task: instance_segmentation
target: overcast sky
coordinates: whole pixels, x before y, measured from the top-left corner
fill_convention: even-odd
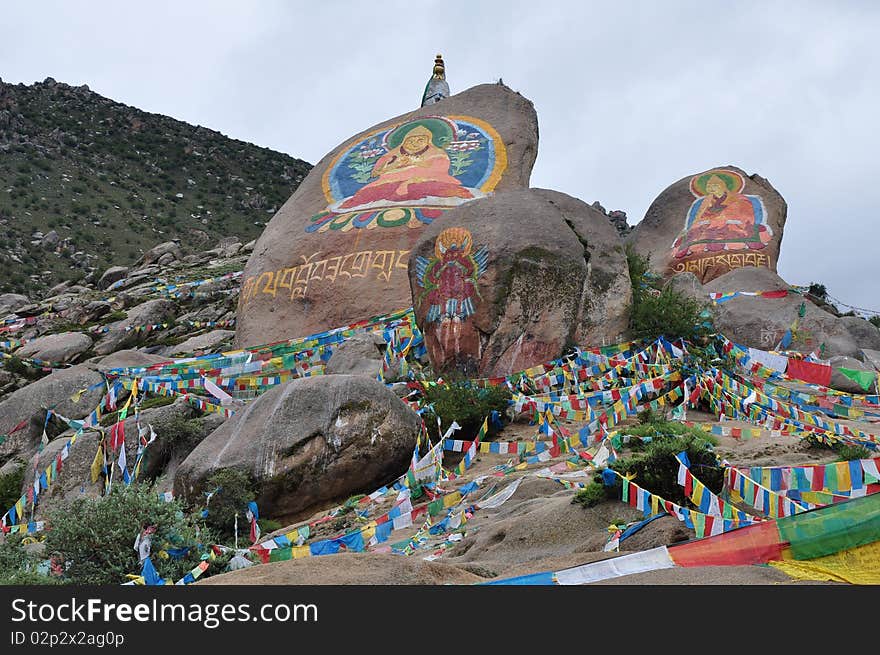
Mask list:
[[[880,310],[877,270],[880,247],[880,177],[877,172],[880,105],[880,2],[830,2],[552,1],[392,2],[243,0],[57,1],[4,2],[0,24],[0,76],[5,82],[30,83],[50,77],[72,85],[84,84],[113,100],[202,126],[315,163],[345,139],[380,121],[417,108],[436,53],[443,53],[452,94],[499,79],[534,102],[539,121],[539,151],[531,183],[627,212],[630,224],[638,224],[653,199],[673,181],[718,165],[732,164],[767,178],[789,203],[778,272],[791,284],[825,283],[831,295],[855,306]]]

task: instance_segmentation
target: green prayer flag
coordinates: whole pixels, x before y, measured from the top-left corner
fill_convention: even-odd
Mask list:
[[[867,391],[874,383],[877,378],[877,373],[872,371],[855,370],[841,367],[837,369],[841,374],[857,383],[863,390]]]

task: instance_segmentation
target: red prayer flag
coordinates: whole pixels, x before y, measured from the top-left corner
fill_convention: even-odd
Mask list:
[[[788,363],[787,374],[792,377],[807,382],[818,384],[826,387],[830,385],[832,371],[831,367],[825,364],[821,364],[790,358]]]

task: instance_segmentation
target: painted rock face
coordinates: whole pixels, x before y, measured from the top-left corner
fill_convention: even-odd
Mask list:
[[[502,85],[482,85],[374,127],[350,139],[321,160],[267,226],[245,268],[238,310],[237,345],[250,346],[315,333],[407,307],[411,302],[406,266],[412,247],[425,227],[443,219],[446,212],[455,207],[502,191],[527,187],[537,148],[537,119],[531,102]]]
[[[631,291],[626,256],[617,232],[605,215],[572,196],[548,190],[527,188],[468,203],[448,212],[443,222],[427,227],[412,250],[409,271],[416,321],[423,334],[434,371],[445,373],[454,371],[469,376],[504,376],[558,358],[569,345],[604,345],[621,341],[628,324]]]
[[[678,181],[662,192],[649,208],[644,219],[633,231],[629,238],[638,253],[650,256],[651,267],[654,272],[667,277],[684,272],[693,272],[703,284],[736,268],[749,267],[767,268],[775,273],[786,216],[787,207],[783,198],[766,180],[756,175],[748,176],[738,168],[727,166],[708,170]]]

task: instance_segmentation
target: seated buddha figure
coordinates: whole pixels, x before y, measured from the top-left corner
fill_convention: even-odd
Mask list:
[[[691,180],[691,191],[697,197],[689,209],[685,227],[672,244],[674,257],[680,258],[699,253],[764,248],[773,233],[764,222],[764,206],[759,196],[741,194],[745,184],[741,175],[735,171],[721,169],[696,176]]]
[[[372,177],[377,178],[362,187],[351,197],[339,205],[339,209],[348,210],[379,202],[401,203],[422,200],[428,197],[473,199],[473,195],[459,180],[449,174],[450,158],[444,149],[434,144],[432,131],[423,125],[416,123],[410,127],[402,126],[403,137],[397,147],[392,147],[375,162],[372,171]]]

